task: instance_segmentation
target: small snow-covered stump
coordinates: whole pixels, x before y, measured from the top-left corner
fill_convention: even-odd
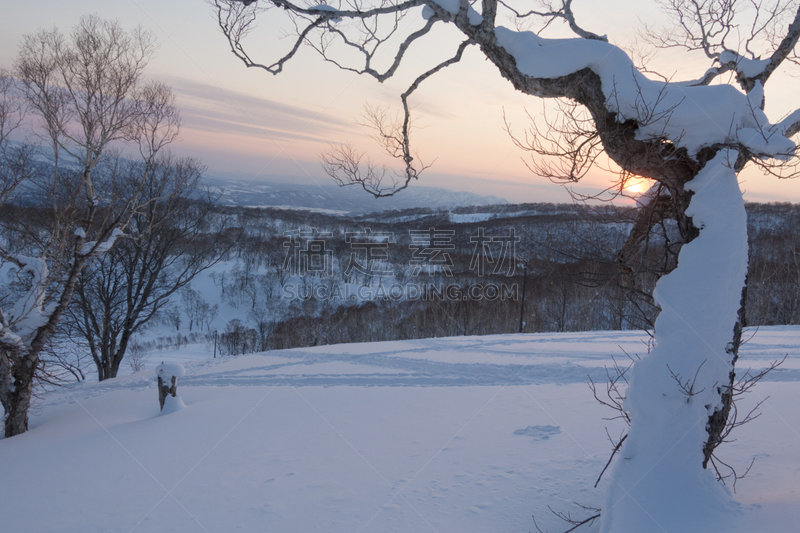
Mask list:
[[[163,363],[156,368],[160,408],[162,412],[171,412],[185,405],[177,394],[177,380],[185,375],[185,371],[182,365]]]

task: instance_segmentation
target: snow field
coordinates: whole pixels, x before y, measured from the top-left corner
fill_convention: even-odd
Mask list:
[[[282,531],[377,532],[534,532],[532,513],[541,527],[552,532],[564,530],[546,506],[584,516],[570,502],[599,506],[607,478],[597,490],[592,487],[610,452],[604,427],[616,436],[623,426],[601,419],[611,413],[595,403],[585,383],[587,373],[600,375],[613,358],[642,352],[644,335],[628,331],[570,334],[510,335],[315,347],[188,363],[177,390],[188,408],[160,417],[153,370],[101,383],[85,383],[48,396],[32,420],[32,431],[0,442],[0,468],[13,483],[0,483],[0,497],[7,531],[44,532]],[[752,473],[737,485],[736,531],[792,531],[800,516],[800,416],[797,411],[800,328],[764,328],[743,348],[743,364],[761,367],[792,349],[786,370],[762,384],[755,394],[771,395],[759,420],[743,428],[736,442],[723,451],[726,460],[743,468],[757,455]]]

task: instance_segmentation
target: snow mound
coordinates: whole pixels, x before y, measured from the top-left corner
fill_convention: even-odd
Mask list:
[[[171,378],[174,376],[177,380],[185,376],[185,369],[181,364],[175,363],[161,363],[156,369],[156,375],[167,383],[171,383]]]
[[[185,404],[180,396],[175,397],[168,395],[165,399],[164,407],[161,411],[160,415],[166,415],[171,414],[186,408]]]

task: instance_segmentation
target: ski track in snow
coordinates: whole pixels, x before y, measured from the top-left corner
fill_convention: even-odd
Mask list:
[[[603,384],[615,360],[621,365],[627,365],[630,357],[645,353],[647,336],[640,332],[609,332],[574,333],[568,336],[552,334],[499,335],[483,337],[463,337],[324,346],[273,351],[264,353],[197,361],[186,364],[186,376],[179,381],[179,387],[196,386],[268,386],[430,387],[527,385],[588,383],[589,378]],[[743,346],[738,371],[740,376],[752,366],[754,372],[787,355],[787,360],[782,367],[768,374],[763,381],[782,382],[800,381],[800,358],[795,352],[800,332],[790,327],[772,327],[763,329]],[[155,387],[155,378],[151,370],[100,383],[81,383],[49,396],[44,405],[52,405],[101,395],[114,390],[141,390]]]

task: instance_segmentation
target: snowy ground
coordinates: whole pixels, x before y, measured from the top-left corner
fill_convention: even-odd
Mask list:
[[[602,488],[591,488],[610,453],[604,427],[618,436],[621,426],[601,419],[611,414],[592,399],[586,375],[603,380],[605,364],[645,350],[642,334],[605,332],[473,337],[317,347],[214,360],[199,344],[173,354],[154,354],[149,365],[186,360],[187,373],[178,390],[188,408],[160,417],[153,370],[101,383],[86,383],[49,395],[36,410],[28,434],[0,441],[0,507],[3,532],[274,532],[534,532],[533,513],[541,528],[554,532],[566,529],[547,511],[547,506],[581,515],[571,501],[592,505],[601,501]],[[761,418],[740,430],[737,441],[722,452],[725,460],[743,470],[755,455],[752,473],[737,484],[740,531],[790,532],[800,523],[800,327],[762,328],[743,348],[742,366],[760,368],[788,353],[787,363],[764,381],[745,403],[750,404],[768,395]]]

